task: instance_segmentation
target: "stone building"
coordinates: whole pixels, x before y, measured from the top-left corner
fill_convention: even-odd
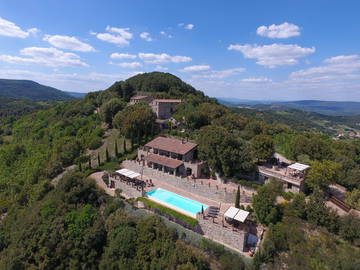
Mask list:
[[[150,104],[150,105],[152,108],[152,109],[157,116],[158,119],[170,119],[174,111],[175,106],[181,103],[182,102],[181,99],[154,99]]]
[[[140,102],[144,102],[150,104],[153,100],[154,99],[148,96],[132,96],[130,100],[130,104],[133,105]]]
[[[168,173],[172,175],[185,177],[186,176],[200,177],[202,168],[206,167],[206,163],[201,161],[197,161],[195,156],[197,144],[188,141],[165,137],[160,136],[146,144],[143,149],[138,149],[138,159],[142,161],[147,167]]]
[[[146,96],[133,96],[130,100],[130,105],[132,105],[140,102],[144,102],[150,105],[153,111],[156,115],[158,120],[163,120],[171,118],[172,115],[174,111],[175,106],[181,103],[183,101],[180,99],[153,99],[152,97]]]

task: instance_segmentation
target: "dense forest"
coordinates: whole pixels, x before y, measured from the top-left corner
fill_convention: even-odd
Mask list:
[[[355,217],[339,217],[324,206],[328,184],[335,183],[345,186],[349,192],[348,201],[352,206],[360,209],[360,140],[333,141],[328,134],[312,128],[299,128],[301,122],[292,125],[288,118],[262,118],[256,113],[230,109],[218,103],[171,74],[156,72],[138,75],[124,81],[116,82],[107,90],[90,93],[83,99],[68,101],[24,115],[11,125],[6,141],[0,141],[0,210],[2,217],[0,228],[0,269],[221,269],[244,269],[245,265],[239,256],[206,242],[196,245],[190,242],[176,230],[169,229],[160,218],[139,216],[137,211],[121,198],[110,198],[96,188],[93,181],[87,177],[90,173],[120,162],[127,155],[159,132],[194,140],[199,144],[198,153],[199,158],[208,160],[210,174],[216,173],[237,183],[248,182],[243,177],[256,173],[256,164],[270,160],[276,150],[288,158],[312,165],[308,176],[306,194],[284,194],[274,182],[260,187],[253,199],[254,220],[269,227],[263,246],[255,256],[253,267],[259,270],[265,263],[269,269],[357,269],[359,262],[352,258],[360,258],[358,246],[360,241],[359,220]],[[146,93],[155,97],[181,98],[184,102],[177,106],[174,118],[183,123],[184,129],[169,128],[161,131],[154,128],[155,117],[148,105],[141,103],[130,107],[125,104],[135,93]],[[116,128],[123,137],[131,143],[131,148],[117,155],[87,167],[78,166],[76,170],[63,178],[56,187],[50,181],[70,165],[87,163],[87,150],[101,147],[104,131]],[[286,203],[275,203],[278,195],[287,197]]]

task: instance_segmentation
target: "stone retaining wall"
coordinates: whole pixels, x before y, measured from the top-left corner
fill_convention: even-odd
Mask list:
[[[198,182],[194,183],[194,181],[186,178],[182,178],[167,174],[150,168],[144,167],[140,165],[134,161],[127,160],[122,163],[124,167],[144,175],[148,177],[157,179],[178,188],[192,193],[200,196],[220,202],[227,203],[233,203],[235,200],[236,192],[232,191],[231,192],[227,191],[223,188],[217,188],[215,184],[210,185],[202,184]],[[244,195],[240,195],[241,202],[248,202],[250,198]]]
[[[233,231],[229,228],[225,228],[218,224],[213,223],[210,219],[205,220],[200,217],[198,219],[201,229],[206,236],[212,240],[214,240],[229,246],[233,248],[242,251],[246,251],[243,249],[245,249],[247,238],[247,233],[245,232],[237,232]]]

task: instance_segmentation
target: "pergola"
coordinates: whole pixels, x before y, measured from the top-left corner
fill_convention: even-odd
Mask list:
[[[119,169],[121,170],[117,170],[116,173],[117,173],[128,178],[133,179],[137,178],[137,177],[141,176],[140,174],[127,169]]]
[[[244,223],[246,219],[250,213],[247,211],[234,207],[231,206],[224,214],[225,219],[227,218],[229,219],[238,221]]]
[[[290,175],[297,177],[304,177],[306,172],[310,167],[309,165],[299,163],[295,163],[290,165],[287,167],[287,170],[289,170]]]

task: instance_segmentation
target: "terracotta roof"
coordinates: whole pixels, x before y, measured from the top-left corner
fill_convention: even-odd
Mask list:
[[[162,103],[180,103],[183,101],[180,99],[154,99],[154,101]]]
[[[148,98],[148,96],[135,96],[131,97],[131,99],[138,100]]]
[[[155,163],[160,164],[167,167],[175,169],[183,164],[183,162],[179,160],[168,158],[168,157],[155,154],[150,154],[145,157],[146,162],[147,161],[149,161]]]
[[[194,143],[171,138],[163,137],[160,136],[151,141],[145,145],[145,146],[175,153],[184,155],[196,147],[198,145]]]

